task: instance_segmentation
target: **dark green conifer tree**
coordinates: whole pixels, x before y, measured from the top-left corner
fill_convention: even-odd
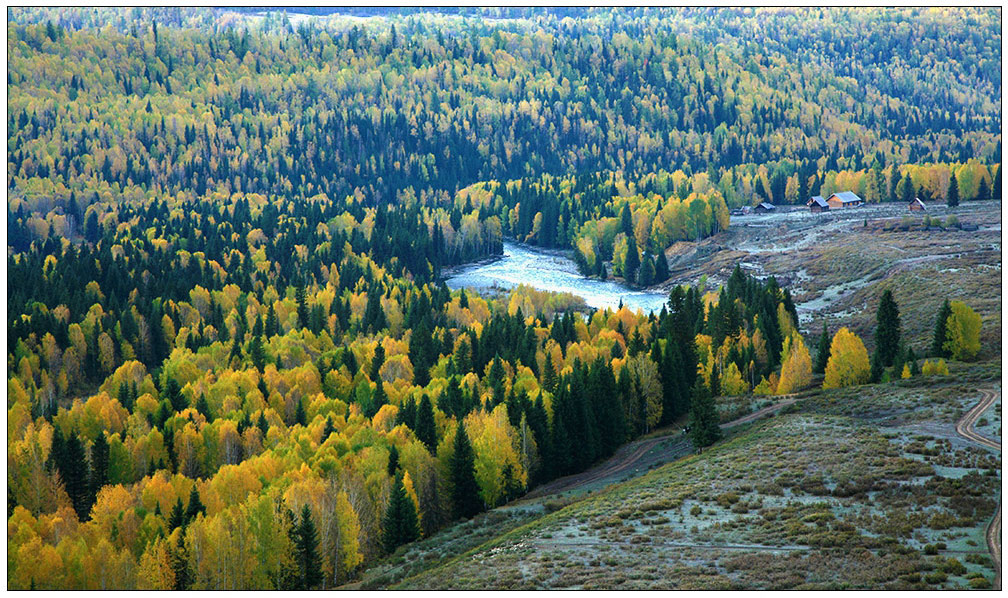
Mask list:
[[[383,522],[383,543],[387,552],[392,553],[400,546],[419,539],[420,535],[420,529],[415,505],[404,488],[402,472],[396,472],[393,488]]]
[[[191,522],[201,513],[205,515],[206,513],[206,507],[202,504],[199,493],[195,484],[194,484],[190,494],[185,516],[187,522]]]
[[[186,525],[185,509],[179,496],[169,515],[168,522],[168,531],[173,530],[178,527]]]
[[[99,432],[92,446],[91,453],[90,490],[90,501],[93,504],[100,489],[109,482],[109,447],[104,432]]]
[[[946,199],[948,207],[955,207],[959,205],[959,192],[957,180],[953,171],[950,178],[946,194]]]
[[[452,486],[451,494],[453,507],[453,512],[456,517],[468,519],[483,510],[483,503],[475,476],[475,458],[471,443],[463,425],[459,422],[454,441],[454,452],[450,460],[449,467]]]
[[[414,430],[416,436],[428,449],[433,454],[437,448],[437,433],[433,408],[432,404],[428,395],[424,394],[421,399],[417,408],[416,419],[416,424]]]
[[[321,557],[318,551],[318,535],[309,507],[306,503],[302,510],[300,520],[294,531],[294,539],[295,561],[299,571],[298,589],[305,590],[313,589],[320,585],[323,578]]]
[[[627,252],[624,264],[624,278],[627,282],[632,284],[636,279],[637,270],[640,266],[640,258],[635,238],[632,234],[627,237]]]
[[[372,382],[376,382],[380,376],[379,372],[381,367],[384,363],[385,359],[385,352],[381,343],[379,342],[376,347],[374,353],[371,364],[369,377]]]
[[[830,339],[825,322],[823,324],[823,329],[817,345],[817,353],[814,372],[819,374],[823,374],[827,365],[830,354],[831,339]]]
[[[389,451],[389,455],[387,467],[387,472],[389,475],[394,477],[399,466],[399,454],[397,449],[395,445],[391,445]]]
[[[946,331],[947,321],[951,313],[950,301],[946,298],[937,315],[934,333],[933,335],[930,355],[936,357],[950,357],[950,353],[944,347],[947,335]]]
[[[881,297],[876,316],[875,343],[881,366],[886,367],[892,366],[900,349],[901,329],[899,310],[890,289],[886,289]]]
[[[694,444],[699,449],[710,445],[717,441],[721,435],[718,416],[713,398],[702,377],[698,374],[693,390],[691,408],[690,434]]]

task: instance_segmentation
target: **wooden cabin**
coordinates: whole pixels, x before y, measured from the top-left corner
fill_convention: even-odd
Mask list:
[[[769,203],[765,202],[761,202],[752,210],[756,213],[768,213],[772,212],[776,210],[775,206]]]
[[[807,203],[812,213],[819,213],[829,211],[830,207],[826,200],[820,196],[813,196]]]
[[[916,211],[926,211],[926,207],[923,203],[919,198],[915,198],[909,205],[909,211],[913,212]]]
[[[861,198],[851,191],[837,192],[829,196],[826,201],[831,209],[843,209],[857,207],[863,204],[864,202]]]

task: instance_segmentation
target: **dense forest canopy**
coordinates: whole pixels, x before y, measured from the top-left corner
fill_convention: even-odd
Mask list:
[[[579,298],[519,288],[497,299],[447,289],[441,268],[500,253],[503,237],[572,251],[583,272],[646,286],[669,278],[663,250],[678,240],[696,240],[729,227],[729,208],[761,201],[800,203],[810,194],[852,189],[871,202],[954,195],[964,200],[1000,198],[1000,13],[995,9],[518,9],[277,11],[197,9],[31,8],[8,11],[8,584],[10,588],[299,589],[340,585],[402,544],[515,497],[532,485],[587,468],[630,438],[688,419],[716,424],[712,395],[786,392],[808,383],[811,367],[789,291],[736,271],[721,289],[675,287],[660,314],[587,310]]]

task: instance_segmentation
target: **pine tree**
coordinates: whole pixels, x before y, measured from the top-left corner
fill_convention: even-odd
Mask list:
[[[380,342],[376,345],[371,364],[370,373],[369,377],[372,382],[378,381],[380,369],[385,360],[385,353],[383,345]]]
[[[483,510],[483,504],[479,492],[479,487],[475,477],[475,456],[464,426],[460,421],[457,428],[454,444],[454,451],[449,464],[452,487],[451,493],[454,513],[456,517],[468,519]]]
[[[272,302],[270,302],[267,313],[267,316],[264,327],[264,333],[267,337],[271,337],[277,335],[279,330],[277,318],[274,306]]]
[[[650,256],[645,255],[638,270],[637,282],[642,287],[647,287],[652,285],[655,280],[655,274],[654,263]]]
[[[306,590],[313,589],[321,583],[323,578],[321,558],[318,551],[318,536],[316,528],[313,522],[310,508],[306,503],[302,509],[300,521],[294,532],[294,541],[295,561],[298,567],[300,577],[298,589]]]
[[[387,471],[388,475],[394,477],[399,466],[399,454],[395,445],[391,445],[389,451],[389,455],[387,467]]]
[[[309,315],[307,307],[306,290],[303,284],[299,284],[296,288],[295,292],[296,302],[296,310],[298,318],[298,328],[304,328],[308,326],[309,322]]]
[[[876,316],[875,344],[881,367],[891,367],[894,363],[900,347],[901,330],[899,310],[891,291],[886,288],[881,297]]]
[[[263,344],[263,340],[261,335],[254,335],[251,341],[249,351],[250,359],[258,371],[263,372],[266,362],[266,356]]]
[[[100,489],[108,483],[109,455],[109,447],[104,432],[99,432],[92,446],[91,453],[91,465],[90,488],[91,502],[93,503]]]
[[[206,511],[206,507],[202,504],[199,493],[195,484],[194,484],[190,494],[185,516],[187,522],[191,522],[201,513],[205,515]]]
[[[173,530],[178,527],[181,527],[186,525],[185,511],[180,497],[179,496],[169,515],[168,522],[168,529]]]
[[[412,331],[408,348],[408,356],[413,367],[414,375],[413,383],[418,386],[426,386],[430,381],[429,371],[431,363],[435,358],[435,351],[430,329],[425,319],[422,319]]]
[[[654,272],[655,270],[654,282],[658,283],[666,281],[670,275],[666,258],[663,251],[659,251],[655,257]]]
[[[373,418],[381,408],[384,405],[388,404],[388,398],[384,388],[383,381],[379,378],[376,383],[376,387],[367,410],[365,411],[365,415],[369,418]]]
[[[303,426],[307,426],[307,417],[306,412],[304,406],[304,399],[297,400],[298,401],[295,413],[295,423]]]
[[[415,433],[417,437],[428,449],[433,454],[437,448],[437,435],[433,407],[428,395],[424,394],[421,399],[417,408]]]
[[[640,258],[635,238],[633,235],[627,236],[627,253],[624,265],[624,279],[629,283],[633,283],[636,279],[637,270],[640,266]]]
[[[718,416],[713,398],[701,376],[697,376],[693,391],[691,405],[691,413],[690,434],[694,444],[699,449],[710,445],[717,441],[721,435]]]
[[[624,203],[622,207],[620,216],[621,222],[621,231],[629,238],[627,239],[633,238],[633,227],[630,209],[628,203]]]
[[[950,353],[944,347],[947,335],[946,331],[947,321],[952,312],[949,300],[945,299],[944,303],[940,309],[936,320],[935,329],[932,341],[930,355],[936,357],[942,357],[946,358],[950,357]]]
[[[977,192],[976,199],[981,201],[990,199],[990,189],[986,179],[987,178],[981,177]]]
[[[947,205],[950,207],[955,207],[959,205],[959,192],[957,180],[954,171],[950,177],[948,188],[946,194]]]
[[[178,533],[176,543],[174,549],[170,550],[169,558],[171,568],[173,572],[174,582],[173,589],[177,591],[184,591],[190,589],[192,578],[189,566],[189,562],[188,551],[184,543],[184,538],[182,533]]]
[[[870,376],[869,378],[872,383],[876,383],[881,382],[884,370],[883,359],[881,356],[879,348],[877,346],[871,355],[870,368]]]
[[[825,322],[823,324],[823,329],[817,345],[817,353],[814,371],[819,374],[824,374],[830,355],[830,347],[831,339],[828,334],[827,328]]]
[[[403,484],[403,476],[401,472],[395,475],[394,485],[383,523],[384,530],[383,534],[384,546],[387,552],[392,553],[401,545],[414,541],[420,537],[420,532],[417,513],[414,503],[407,493]]]

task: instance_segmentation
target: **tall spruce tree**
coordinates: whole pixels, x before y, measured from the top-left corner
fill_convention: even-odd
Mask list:
[[[954,171],[950,177],[948,188],[946,194],[946,199],[948,207],[955,207],[959,205],[959,194],[958,183]]]
[[[824,374],[829,359],[831,339],[828,333],[825,321],[823,324],[823,329],[817,345],[817,353],[814,371],[819,374]]]
[[[713,398],[701,375],[698,375],[693,390],[691,406],[691,413],[690,434],[694,444],[699,449],[710,445],[717,441],[721,435],[718,416]]]
[[[483,510],[483,502],[479,493],[479,487],[475,477],[475,456],[464,426],[460,421],[457,430],[454,443],[454,451],[449,464],[450,475],[452,484],[451,494],[454,514],[457,517],[468,519]]]
[[[188,504],[185,515],[187,523],[193,521],[199,513],[206,514],[206,508],[201,501],[200,496],[195,484],[194,484],[190,494]]]
[[[901,329],[899,310],[890,289],[886,289],[881,297],[876,316],[875,344],[881,366],[890,368],[894,363],[900,349]]]
[[[323,578],[321,558],[318,551],[318,534],[309,507],[306,503],[302,510],[300,520],[294,531],[294,541],[295,559],[299,572],[298,589],[304,590],[313,589],[321,583]]]
[[[417,437],[428,449],[433,454],[437,448],[437,435],[433,407],[428,395],[424,393],[417,407],[415,433]]]
[[[414,541],[420,537],[420,529],[415,505],[404,488],[402,471],[398,471],[395,476],[393,488],[383,522],[383,541],[386,552],[392,553],[401,545]]]
[[[640,258],[635,238],[632,234],[627,237],[627,252],[624,264],[624,279],[631,284],[636,280],[637,271],[640,265]]]
[[[93,504],[100,489],[108,483],[109,479],[108,475],[110,454],[109,456],[109,447],[104,432],[99,432],[92,446],[91,453],[90,492],[90,499]]]
[[[938,357],[944,357],[946,358],[950,356],[950,352],[943,347],[947,336],[946,328],[948,319],[951,314],[951,306],[949,300],[946,298],[938,313],[930,351],[931,356]]]

